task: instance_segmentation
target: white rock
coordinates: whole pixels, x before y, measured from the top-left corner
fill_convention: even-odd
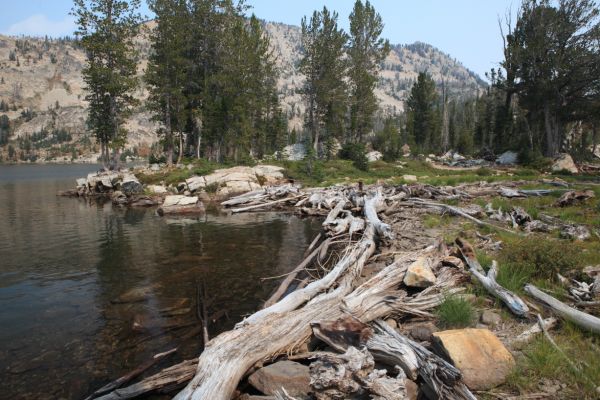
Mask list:
[[[574,162],[572,158],[569,154],[563,153],[558,156],[551,167],[552,171],[557,172],[565,170],[575,174],[579,172],[577,167]]]
[[[81,187],[86,186],[87,180],[86,178],[77,178],[76,181],[77,187]]]
[[[404,181],[409,182],[417,182],[417,177],[414,175],[403,175],[402,177]]]
[[[381,152],[377,151],[370,151],[372,152],[368,152],[366,155],[368,161],[371,162],[377,161],[383,158],[383,156]]]
[[[167,193],[167,188],[161,185],[149,185],[148,188],[149,191],[156,194],[162,194]]]
[[[162,206],[165,207],[173,206],[177,205],[181,206],[188,205],[195,205],[198,201],[198,196],[172,195],[168,195],[165,199]]]

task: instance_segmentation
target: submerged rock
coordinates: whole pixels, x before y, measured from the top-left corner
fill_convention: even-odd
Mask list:
[[[450,330],[433,333],[434,351],[448,359],[461,371],[465,384],[472,390],[488,390],[503,383],[515,364],[513,356],[493,333],[487,329],[469,329]]]
[[[296,362],[285,360],[287,361],[280,361],[262,368],[255,372],[248,378],[248,382],[255,388],[261,392],[268,395],[276,395],[279,390],[283,387],[290,396],[304,396],[308,394],[310,390],[310,376],[309,367]]]

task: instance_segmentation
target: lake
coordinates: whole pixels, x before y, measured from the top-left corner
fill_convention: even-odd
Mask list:
[[[155,354],[178,346],[178,352],[151,369],[150,373],[185,359],[196,357],[202,349],[202,336],[198,331],[196,303],[198,287],[205,287],[212,321],[209,327],[211,336],[231,327],[244,316],[255,311],[274,289],[279,281],[260,279],[284,274],[301,260],[303,252],[320,228],[319,221],[279,213],[211,214],[196,218],[160,218],[153,209],[131,209],[115,207],[110,203],[55,196],[58,191],[74,188],[76,178],[98,169],[96,165],[0,165],[0,398],[21,399],[55,398],[78,399],[135,368]]]

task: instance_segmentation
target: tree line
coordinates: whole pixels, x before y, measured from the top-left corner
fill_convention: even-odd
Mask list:
[[[504,60],[486,75],[490,83],[478,96],[459,98],[448,93],[443,82],[437,82],[425,71],[420,73],[410,92],[404,113],[385,122],[384,127],[376,136],[375,144],[390,158],[398,156],[402,143],[408,143],[418,152],[426,154],[454,149],[466,154],[484,155],[509,150],[517,151],[522,162],[534,162],[544,157],[551,157],[566,151],[581,159],[590,158],[599,141],[600,103],[600,14],[597,4],[591,0],[523,0],[514,25],[508,19],[503,25]]]

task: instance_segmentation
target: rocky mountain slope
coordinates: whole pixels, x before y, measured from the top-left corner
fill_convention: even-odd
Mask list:
[[[86,131],[86,114],[81,70],[85,62],[85,54],[70,41],[39,38],[17,38],[0,35],[0,100],[9,106],[9,110],[0,112],[8,116],[13,123],[11,140],[46,132],[51,136],[53,131],[63,129],[72,135],[70,153],[75,150],[79,153],[94,152],[94,142]],[[406,97],[419,72],[427,70],[439,83],[443,80],[452,93],[459,95],[474,94],[485,86],[485,82],[448,55],[429,45],[422,43],[416,43],[409,45],[395,45],[383,64],[377,91],[383,112],[390,114],[402,111]],[[305,79],[298,71],[298,64],[301,56],[300,27],[278,23],[266,22],[265,27],[271,39],[280,74],[278,84],[282,106],[288,116],[291,128],[302,129],[304,106],[298,90]],[[129,131],[128,144],[129,148],[148,149],[157,139],[156,133],[157,125],[151,121],[149,113],[144,109],[143,103],[131,118],[127,127]],[[138,40],[142,56],[139,67],[140,77],[145,69],[149,43],[144,36]],[[40,145],[40,157],[53,159],[59,151],[48,151],[48,146]],[[148,93],[141,84],[136,96],[143,100]],[[53,143],[50,147],[58,145],[65,151],[65,143]]]

